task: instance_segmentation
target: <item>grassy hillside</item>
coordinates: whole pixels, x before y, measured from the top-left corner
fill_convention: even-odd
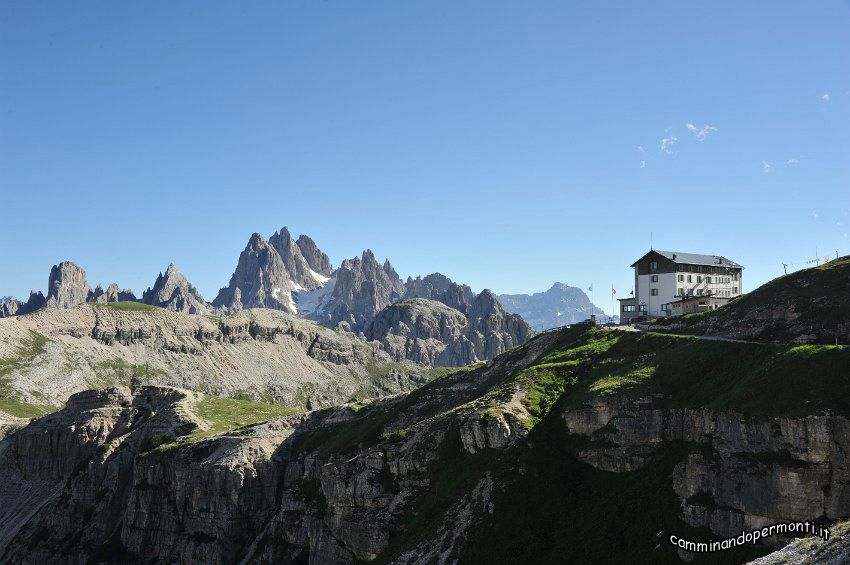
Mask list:
[[[555,346],[532,366],[517,375],[517,381],[530,390],[526,398],[531,410],[543,415],[557,402],[574,407],[594,396],[617,394],[642,395],[657,393],[668,394],[670,405],[732,410],[754,414],[797,416],[829,411],[850,416],[850,348],[815,345],[800,346],[712,341],[690,337],[572,327],[563,333]]]
[[[788,342],[800,338],[817,343],[850,344],[850,256],[845,256],[820,266],[802,270],[777,278],[738,298],[718,310],[658,321],[655,325],[657,330],[698,335],[715,335],[773,342]]]

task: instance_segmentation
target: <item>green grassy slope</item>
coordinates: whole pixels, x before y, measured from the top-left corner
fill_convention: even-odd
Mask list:
[[[721,410],[733,410],[753,414],[797,416],[828,411],[850,416],[850,348],[813,345],[798,346],[711,341],[690,337],[572,327],[564,332],[555,347],[516,377],[529,383],[532,392],[526,399],[539,412],[559,401],[575,407],[593,396],[616,394],[640,395],[662,393],[670,396],[669,403],[673,406],[705,407]]]

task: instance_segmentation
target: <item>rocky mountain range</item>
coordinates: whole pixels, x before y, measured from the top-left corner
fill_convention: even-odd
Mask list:
[[[507,311],[519,315],[524,319],[537,331],[544,331],[548,329],[576,323],[590,318],[591,314],[604,315],[603,309],[592,305],[587,295],[579,288],[556,282],[551,288],[546,291],[532,294],[503,294],[498,296],[499,301]]]
[[[222,288],[212,303],[207,303],[195,287],[171,264],[137,300],[131,290],[122,290],[113,282],[105,292],[99,284],[93,291],[89,286],[85,271],[73,262],[66,261],[54,266],[50,273],[47,298],[34,292],[26,304],[7,298],[0,306],[0,316],[15,316],[35,311],[40,308],[65,309],[87,302],[137,302],[178,312],[201,315],[229,315],[248,309],[260,308],[278,310],[317,322],[327,327],[363,334],[385,309],[403,300],[417,298],[428,299],[418,304],[417,312],[431,307],[430,319],[449,323],[443,314],[444,305],[464,319],[462,335],[427,346],[428,354],[415,353],[423,344],[411,346],[404,353],[394,344],[399,334],[417,340],[417,335],[397,325],[384,328],[384,320],[397,315],[389,311],[369,333],[370,338],[382,342],[394,358],[421,361],[428,359],[437,364],[459,366],[485,360],[527,339],[534,333],[521,317],[507,314],[490,291],[475,295],[469,286],[457,284],[440,273],[402,280],[389,261],[379,262],[372,251],[367,249],[358,257],[344,260],[338,269],[334,269],[327,255],[306,234],[294,239],[285,226],[267,240],[258,233],[253,234],[239,257],[228,285]],[[441,335],[451,335],[451,328],[443,328]]]
[[[29,299],[25,302],[18,301],[12,297],[4,297],[0,303],[0,318],[26,314],[45,307],[65,309],[87,302],[100,302],[137,301],[133,291],[128,289],[121,290],[116,283],[111,283],[105,292],[100,284],[94,290],[89,286],[85,270],[71,261],[64,261],[52,267],[48,279],[47,298],[39,291],[31,291]]]

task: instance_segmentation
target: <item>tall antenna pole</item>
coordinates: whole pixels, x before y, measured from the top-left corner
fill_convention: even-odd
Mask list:
[[[653,250],[653,233],[651,230],[651,244],[650,249]]]

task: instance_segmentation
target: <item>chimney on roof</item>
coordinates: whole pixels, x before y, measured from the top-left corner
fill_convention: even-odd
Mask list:
[[[672,255],[672,259],[675,260],[677,259],[677,254],[673,253]]]

